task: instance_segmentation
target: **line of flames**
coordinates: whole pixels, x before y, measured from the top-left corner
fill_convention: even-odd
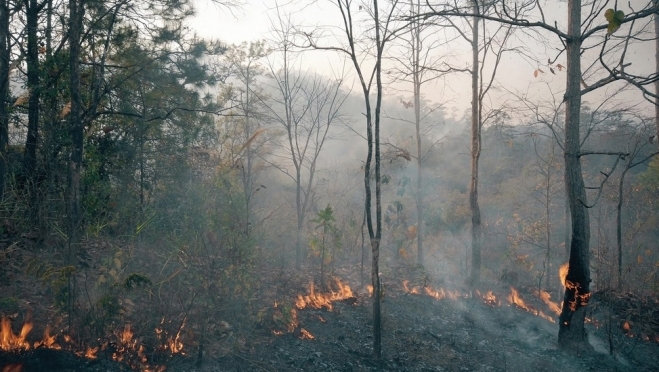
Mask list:
[[[295,302],[295,308],[290,309],[290,320],[286,323],[287,333],[293,333],[298,328],[299,322],[297,314],[297,310],[302,310],[308,308],[320,309],[324,308],[329,311],[333,311],[333,302],[354,298],[354,294],[350,286],[335,278],[334,282],[336,289],[325,293],[321,293],[316,291],[313,281],[309,285],[309,290],[307,295],[297,295]],[[301,327],[298,338],[312,340],[316,338],[307,330]],[[272,330],[272,333],[277,336],[283,335],[286,332],[279,330]],[[323,318],[318,316],[320,322],[326,322]],[[278,308],[278,303],[274,302],[274,308]]]
[[[309,307],[317,309],[325,307],[328,311],[332,311],[333,307],[332,302],[343,300],[355,297],[350,287],[338,279],[335,279],[335,284],[338,289],[337,291],[331,291],[327,293],[316,293],[314,285],[312,281],[309,286],[309,295],[298,295],[295,301],[295,305],[297,309],[301,310]]]
[[[32,343],[26,340],[33,327],[33,322],[25,322],[18,333],[13,332],[10,319],[2,318],[0,322],[0,351],[13,352],[26,351],[41,348],[60,350],[64,348],[57,342],[57,336],[51,334],[51,330],[49,326],[45,329],[42,340]],[[143,371],[164,371],[165,366],[149,366],[144,347],[135,337],[131,327],[128,323],[118,337],[118,341],[112,355],[112,359],[119,362],[124,362]],[[183,344],[180,340],[180,329],[175,337],[169,337],[166,342],[160,348],[175,354],[179,353],[184,355]],[[87,346],[85,352],[72,350],[77,356],[96,360],[99,349],[105,350],[109,344],[105,344],[102,348]],[[75,344],[70,336],[64,334],[62,338],[67,345]],[[161,329],[156,329],[156,333],[161,340],[163,333]]]
[[[455,300],[459,298],[467,298],[468,294],[457,291],[446,290],[442,288],[434,289],[428,286],[422,287],[416,286],[410,287],[408,279],[402,282],[404,292],[411,294],[425,294],[438,300],[445,299],[445,298]],[[515,288],[511,287],[511,293],[506,297],[509,303],[534,315],[555,323],[555,319],[542,311],[534,308],[526,303],[521,297]],[[501,302],[497,298],[491,290],[484,293],[476,290],[476,295],[487,305],[495,307],[501,306]],[[541,291],[535,294],[557,315],[560,315],[560,308],[557,303],[551,301],[550,294],[544,291]]]

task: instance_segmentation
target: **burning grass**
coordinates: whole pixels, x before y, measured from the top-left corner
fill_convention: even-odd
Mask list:
[[[51,328],[46,326],[42,339],[35,342],[28,341],[28,337],[33,328],[33,322],[25,322],[18,333],[14,333],[11,321],[4,317],[0,321],[0,351],[12,353],[16,353],[44,348],[55,350],[68,350],[78,356],[91,360],[96,359],[99,351],[105,351],[111,354],[112,360],[123,363],[134,369],[144,371],[164,371],[166,366],[154,366],[149,363],[146,346],[135,335],[129,323],[125,325],[123,331],[116,333],[111,339],[97,347],[85,346],[80,347],[69,335],[51,335]],[[175,337],[167,337],[165,342],[158,348],[172,354],[184,354],[183,345],[180,339],[180,329]],[[164,338],[163,330],[155,329],[159,339]]]
[[[298,295],[295,301],[295,305],[297,309],[301,310],[308,307],[318,309],[325,307],[328,311],[332,311],[333,307],[332,302],[350,299],[354,299],[355,297],[350,287],[336,278],[334,282],[337,289],[326,293],[317,293],[313,282],[310,283],[309,288],[309,295]]]

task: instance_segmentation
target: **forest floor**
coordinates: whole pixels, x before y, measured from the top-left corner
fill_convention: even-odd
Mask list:
[[[309,293],[309,277],[273,270],[261,286],[263,307],[262,321],[251,325],[227,325],[230,329],[216,345],[207,345],[202,364],[197,365],[193,356],[170,359],[166,365],[168,371],[496,371],[659,371],[659,343],[655,340],[656,334],[633,335],[621,326],[622,315],[589,322],[587,326],[591,348],[578,353],[557,349],[557,324],[537,316],[533,312],[551,313],[549,308],[534,296],[531,289],[519,288],[519,296],[529,305],[530,312],[507,302],[510,286],[494,284],[489,288],[498,300],[486,301],[481,297],[460,295],[438,299],[424,293],[410,294],[399,279],[384,282],[382,337],[383,361],[377,365],[371,357],[372,339],[371,311],[372,298],[366,289],[352,290],[352,296],[332,301],[331,307],[295,309],[295,298]],[[126,366],[110,361],[107,354],[92,362],[63,351],[38,349],[30,352],[12,355],[0,352],[0,370],[4,372],[23,371],[114,371],[129,370]],[[336,270],[335,275],[355,288],[359,282],[349,270]],[[604,303],[595,295],[591,317],[604,316]],[[22,369],[10,369],[22,364]],[[604,324],[616,324],[608,328]]]

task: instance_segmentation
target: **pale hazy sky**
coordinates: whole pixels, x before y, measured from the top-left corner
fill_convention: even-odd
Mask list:
[[[192,24],[201,37],[218,39],[228,43],[247,42],[267,38],[271,25],[271,18],[276,17],[274,10],[276,0],[242,0],[246,3],[242,8],[231,11],[211,4],[206,0],[197,0],[197,15]],[[517,55],[510,54],[503,59],[497,75],[497,81],[508,90],[539,99],[550,99],[549,87],[560,102],[565,82],[565,72],[556,71],[557,75],[552,75],[545,64],[547,59],[554,56],[554,48],[559,45],[556,37],[545,33],[548,39],[544,42],[528,39],[520,39],[519,43],[532,51],[540,62],[532,62]],[[469,74],[456,74],[448,78],[426,85],[424,89],[426,98],[445,105],[448,112],[456,117],[461,116],[470,104],[470,91]],[[315,2],[298,0],[296,4],[311,4],[304,8],[289,6],[285,8],[287,12],[295,11],[294,17],[300,22],[306,25],[323,25],[334,24],[341,19],[337,7],[328,1],[319,0]],[[300,61],[306,67],[327,75],[343,65],[333,52],[314,52],[305,54]],[[634,63],[633,68],[646,72],[654,71],[654,55],[653,42],[629,50],[628,54]],[[437,53],[451,53],[451,64],[463,67],[468,65],[471,57],[468,44],[463,40],[457,40],[449,46],[438,49]],[[545,6],[545,14],[549,23],[558,22],[559,28],[566,18],[565,3],[549,0]],[[596,104],[621,86],[616,85],[585,96],[585,100]],[[633,91],[624,96],[625,102],[642,102],[641,92]],[[508,95],[503,89],[495,92],[492,99],[493,105],[498,105],[497,100],[502,100]],[[640,10],[646,0],[633,0],[631,5]],[[546,72],[534,78],[534,70],[539,67]],[[390,90],[389,94],[411,96],[397,91]],[[564,53],[556,62],[565,65]],[[628,14],[626,3],[618,6]],[[596,78],[583,77],[588,83],[592,83]],[[352,64],[347,64],[348,72],[352,74]],[[587,66],[587,57],[584,57],[583,67]],[[650,104],[641,104],[648,109]],[[606,23],[603,19],[596,23]],[[288,2],[280,0],[280,4]]]

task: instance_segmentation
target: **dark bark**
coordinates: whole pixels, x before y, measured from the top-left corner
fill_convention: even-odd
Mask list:
[[[375,235],[371,238],[372,252],[372,278],[374,291],[373,314],[373,329],[374,345],[373,350],[374,358],[379,361],[382,357],[381,342],[381,285],[379,275],[379,252],[382,232],[381,183],[380,123],[380,116],[383,92],[382,90],[381,67],[383,48],[384,44],[381,39],[380,30],[378,5],[378,1],[374,0],[374,10],[376,37],[377,53],[376,68],[376,88],[375,127],[374,140],[375,156],[376,206],[376,226]]]
[[[659,10],[654,16],[655,42],[655,55],[656,71],[659,71]],[[657,129],[655,136],[658,145],[659,147],[659,97],[655,101],[655,118]],[[659,95],[659,78],[654,83],[655,90],[655,94]],[[659,7],[659,0],[655,0],[655,7]]]
[[[480,69],[478,37],[479,39],[479,25],[480,21],[479,17],[475,16],[472,19],[472,67],[471,71],[472,83],[471,124],[471,173],[469,199],[472,227],[471,262],[471,270],[469,282],[471,286],[476,286],[480,278],[482,238],[481,215],[480,208],[478,202],[478,173],[479,159],[481,152],[481,127],[480,123],[479,74]],[[474,1],[473,8],[474,14],[479,14],[479,9],[478,2]]]
[[[33,196],[37,158],[36,154],[38,143],[39,118],[40,85],[39,62],[38,27],[39,6],[36,0],[24,0],[26,12],[27,48],[26,58],[27,62],[27,85],[29,97],[28,102],[28,127],[25,145],[23,163],[23,169],[27,186],[31,196]],[[31,197],[31,203],[35,200]]]
[[[82,105],[80,91],[80,66],[79,62],[80,50],[80,41],[83,13],[83,4],[84,0],[69,0],[70,19],[69,24],[69,36],[70,57],[69,55],[71,108],[69,116],[70,133],[72,140],[72,149],[70,158],[68,187],[69,219],[69,263],[73,265],[75,256],[73,247],[77,245],[77,238],[80,221],[80,182],[82,169],[83,155],[83,126],[81,117],[82,109]]]
[[[581,0],[569,0],[568,5],[568,37],[566,41],[567,63],[567,80],[565,97],[566,107],[565,142],[565,180],[571,215],[572,229],[569,264],[562,310],[559,319],[559,326],[558,343],[561,348],[581,348],[588,342],[584,328],[585,312],[590,296],[590,281],[589,255],[590,232],[589,213],[586,207],[587,201],[579,154],[580,146],[580,119],[581,97],[580,86],[581,70],[580,66],[581,28]]]
[[[622,224],[621,215],[622,211],[623,199],[624,179],[627,173],[630,168],[628,162],[628,166],[622,171],[618,187],[618,201],[616,207],[616,240],[617,248],[618,280],[618,290],[622,289]]]
[[[0,0],[0,201],[4,200],[4,195],[7,170],[6,153],[8,142],[8,121],[7,99],[9,87],[9,63],[10,53],[8,40],[9,34],[9,13],[8,0]]]

